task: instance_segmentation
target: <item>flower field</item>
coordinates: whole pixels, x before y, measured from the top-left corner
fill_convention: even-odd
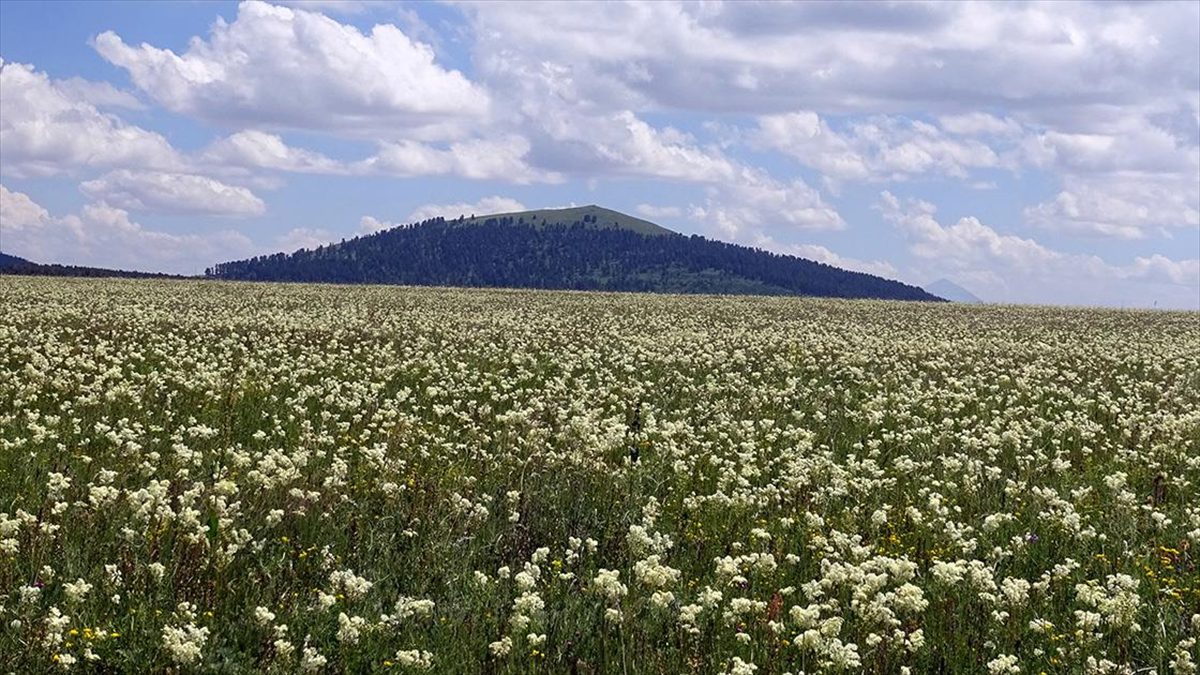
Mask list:
[[[1200,632],[1200,314],[749,298],[0,277],[0,672],[138,672],[739,673],[1194,673]]]

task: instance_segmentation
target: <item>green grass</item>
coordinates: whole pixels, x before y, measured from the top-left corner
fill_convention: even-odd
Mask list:
[[[1129,670],[1184,668],[1200,626],[1200,500],[1200,337],[1196,314],[767,298],[9,278],[0,291],[0,671],[47,672],[71,661],[83,672],[298,672],[306,645],[329,672],[405,671],[403,650],[428,652],[434,673],[715,673],[756,665],[756,672],[1001,672],[1007,655],[1025,672],[1081,673],[1106,660]],[[606,596],[595,584],[602,570],[617,570],[626,593]],[[408,598],[433,601],[432,611],[396,619]],[[176,628],[205,636],[191,645],[163,637]],[[359,596],[341,580],[349,571],[372,585]],[[80,598],[67,588],[79,578],[92,587]],[[52,490],[52,473],[71,483]]]

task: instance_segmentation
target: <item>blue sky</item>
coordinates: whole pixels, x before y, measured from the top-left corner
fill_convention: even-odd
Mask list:
[[[219,2],[30,3],[6,0],[0,8],[0,249],[34,260],[194,273],[215,262],[335,240],[424,217],[594,203],[645,217],[677,230],[767,248],[920,284],[947,277],[988,300],[1006,302],[1200,308],[1200,4],[1194,3],[607,3],[521,3]]]

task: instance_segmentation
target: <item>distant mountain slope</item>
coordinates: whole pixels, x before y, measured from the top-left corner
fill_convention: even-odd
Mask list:
[[[34,264],[23,258],[0,252],[0,269],[4,269],[13,267]]]
[[[963,287],[945,278],[941,278],[925,286],[924,289],[928,292],[950,301],[968,304],[982,304],[984,301]]]
[[[149,278],[183,278],[176,275],[78,266],[36,263],[20,257],[0,252],[0,274],[39,276],[94,277]]]
[[[321,247],[219,264],[205,271],[209,277],[242,280],[565,289],[729,294],[806,295],[830,297],[941,300],[919,288],[867,274],[842,270],[821,263],[693,236],[684,236],[645,221],[596,206],[448,219],[436,218]]]

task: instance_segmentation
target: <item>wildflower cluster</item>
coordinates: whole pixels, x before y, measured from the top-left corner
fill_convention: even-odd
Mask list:
[[[810,300],[5,277],[0,282],[0,672],[692,672],[766,675],[803,672],[1196,673],[1200,620],[1200,325],[1195,314]]]

